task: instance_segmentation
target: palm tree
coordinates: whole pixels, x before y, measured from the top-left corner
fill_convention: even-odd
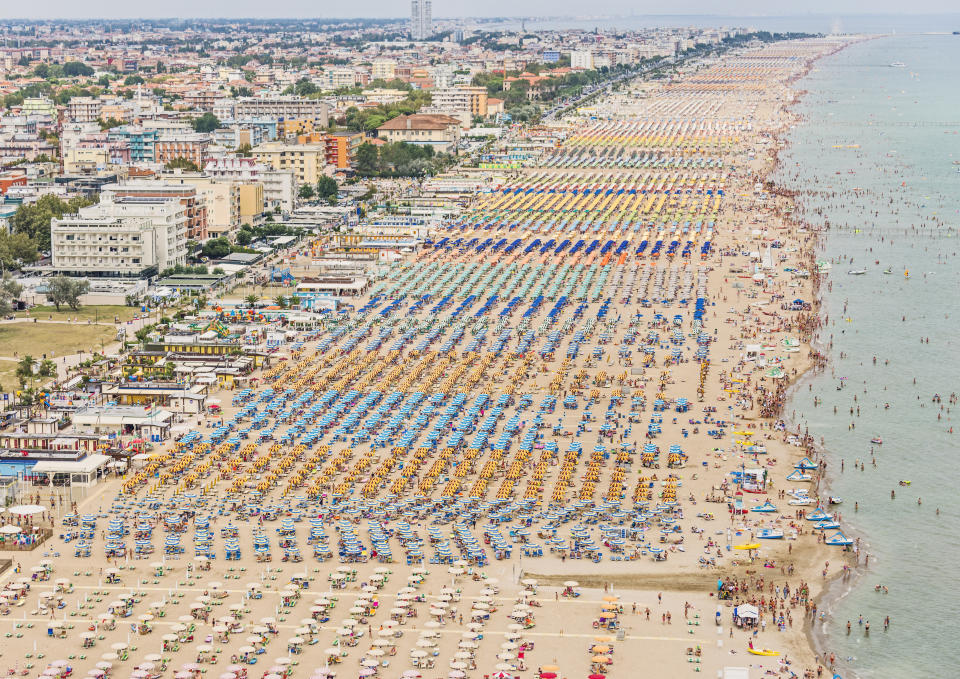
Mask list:
[[[32,381],[35,378],[34,369],[36,362],[34,358],[29,355],[25,355],[19,362],[16,369],[16,375],[20,382],[21,386],[24,386],[28,380]]]
[[[254,294],[250,294],[245,297],[245,300],[251,308],[261,299],[258,295]]]
[[[283,295],[278,295],[275,299],[276,304],[283,309],[287,308],[287,298]]]

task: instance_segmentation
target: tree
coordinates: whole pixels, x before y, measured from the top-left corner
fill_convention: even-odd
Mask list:
[[[14,304],[22,292],[23,288],[11,277],[9,273],[5,273],[0,281],[0,316],[8,316],[14,311]]]
[[[70,309],[76,311],[81,307],[79,297],[89,291],[90,285],[88,281],[79,279],[74,279],[63,275],[59,275],[50,279],[47,285],[47,291],[46,296],[47,300],[54,304],[58,312],[62,305],[67,305]]]
[[[288,304],[287,298],[283,295],[278,295],[275,299],[276,304],[282,309],[286,309]]]
[[[30,354],[26,355],[18,362],[15,374],[19,382],[21,387],[24,387],[28,381],[32,381],[35,376],[35,367],[36,361]]]
[[[126,86],[131,86],[144,84],[145,82],[144,78],[138,75],[133,74],[126,77],[122,83]]]
[[[211,113],[207,112],[192,121],[195,132],[206,133],[212,132],[220,127],[220,122],[218,118]]]
[[[303,184],[300,188],[298,194],[300,198],[307,200],[312,199],[315,195],[315,190],[311,184]]]
[[[379,168],[379,155],[376,146],[365,142],[358,147],[356,157],[356,171],[359,176],[375,176]]]
[[[253,235],[252,231],[241,228],[237,233],[235,237],[235,240],[238,245],[246,247],[251,243],[253,239]]]
[[[236,151],[237,157],[252,157],[252,145],[244,143],[237,147]]]
[[[250,294],[245,297],[245,300],[250,307],[254,307],[257,302],[259,302],[260,298],[257,294]]]
[[[323,176],[318,180],[316,192],[319,197],[328,201],[335,204],[338,192],[338,184],[334,178],[327,176]]]
[[[230,241],[225,237],[222,236],[217,238],[208,240],[203,246],[201,251],[204,256],[213,259],[221,259],[229,255],[232,251],[232,247]]]
[[[65,77],[89,77],[94,75],[94,69],[86,64],[76,61],[70,61],[63,65],[62,70]]]
[[[98,119],[98,123],[101,129],[102,130],[106,130],[121,126],[125,124],[123,121],[114,118],[110,117],[106,119]]]
[[[36,242],[24,233],[10,234],[0,228],[0,265],[4,269],[19,269],[25,264],[35,263],[39,257]]]
[[[36,243],[37,249],[41,251],[50,251],[50,223],[52,218],[62,218],[64,214],[74,214],[82,207],[92,204],[97,201],[84,197],[75,197],[66,202],[51,194],[47,194],[38,199],[35,203],[21,205],[16,212],[10,219],[11,231],[16,234],[25,234]]]
[[[42,377],[55,377],[57,374],[57,365],[52,359],[44,359],[39,365],[37,369],[37,374]]]
[[[178,157],[168,162],[165,167],[170,170],[179,169],[192,172],[199,172],[200,169],[198,165],[192,161],[184,157]]]

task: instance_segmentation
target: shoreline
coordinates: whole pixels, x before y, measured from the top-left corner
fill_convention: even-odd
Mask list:
[[[838,571],[825,581],[814,599],[818,613],[805,630],[805,636],[810,650],[817,659],[827,665],[828,645],[828,636],[824,628],[826,621],[820,617],[821,613],[830,617],[836,604],[848,595],[859,585],[870,568],[866,563],[871,556],[865,534],[843,521],[844,533],[856,541],[858,549],[853,558],[847,557],[849,571]],[[797,397],[805,384],[809,385],[818,376],[819,372],[827,369],[831,359],[831,349],[818,335],[817,330],[824,328],[825,312],[825,298],[829,291],[824,288],[824,277],[813,275],[811,288],[815,314],[818,320],[817,328],[811,335],[809,342],[811,352],[824,358],[822,365],[816,366],[812,360],[805,371],[791,382],[785,402],[786,407]],[[882,37],[878,35],[869,35],[850,42],[837,49],[809,61],[802,73],[790,81],[791,85],[807,77],[817,62],[839,53],[852,45]],[[792,126],[799,126],[807,122],[792,109],[808,94],[808,90],[799,90],[792,101],[784,109],[786,114],[794,117],[794,122],[784,127],[782,134],[777,136],[778,142],[783,143]],[[815,236],[810,256],[811,271],[816,271],[816,255],[823,251],[829,231],[825,230],[811,231]],[[829,496],[833,475],[829,467],[820,473],[817,486],[819,497]],[[813,461],[824,461],[830,451],[818,443],[812,435],[809,450],[817,451]],[[798,432],[800,424],[791,416],[783,415],[785,420]],[[776,173],[782,162],[779,156],[780,146],[770,174]],[[794,193],[789,200],[795,206],[799,197]],[[845,671],[852,677],[857,676],[853,669],[848,667]],[[859,556],[866,552],[866,558],[862,564]],[[792,218],[791,222],[800,227],[800,221]]]

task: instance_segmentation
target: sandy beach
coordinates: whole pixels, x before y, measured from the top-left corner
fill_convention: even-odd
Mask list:
[[[378,677],[526,678],[663,677],[749,667],[748,677],[820,675],[808,635],[825,585],[858,564],[854,543],[844,547],[839,508],[817,495],[824,467],[807,432],[789,431],[783,410],[789,386],[824,359],[808,343],[817,326],[817,236],[793,220],[791,196],[768,185],[784,130],[793,123],[791,84],[818,58],[844,47],[846,41],[822,39],[774,44],[725,57],[669,80],[636,84],[537,134],[555,143],[526,168],[494,174],[457,219],[403,261],[383,266],[369,294],[351,301],[355,309],[296,348],[286,347],[250,393],[223,392],[221,417],[199,419],[186,440],[169,444],[121,478],[108,480],[71,508],[38,498],[53,516],[54,536],[32,552],[6,552],[15,565],[1,575],[0,664],[23,677],[100,676],[137,679]],[[295,272],[309,270],[309,251],[292,264]]]

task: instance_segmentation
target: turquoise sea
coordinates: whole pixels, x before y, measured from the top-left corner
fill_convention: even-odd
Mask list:
[[[832,494],[842,497],[842,521],[851,534],[861,537],[870,566],[856,582],[839,583],[824,623],[817,630],[823,650],[836,653],[840,675],[865,678],[960,676],[960,645],[955,642],[954,622],[960,618],[960,540],[957,460],[960,455],[960,416],[949,395],[960,392],[960,171],[960,35],[892,36],[859,43],[819,62],[796,87],[807,90],[797,109],[806,119],[788,134],[789,147],[781,153],[780,184],[800,191],[800,214],[813,225],[829,225],[821,256],[833,265],[823,290],[824,312],[830,318],[818,337],[830,356],[829,368],[799,384],[785,414],[823,440]],[[859,623],[860,616],[871,624],[869,635]],[[891,616],[890,629],[884,632],[884,617]],[[874,436],[882,437],[883,445],[871,445]]]

